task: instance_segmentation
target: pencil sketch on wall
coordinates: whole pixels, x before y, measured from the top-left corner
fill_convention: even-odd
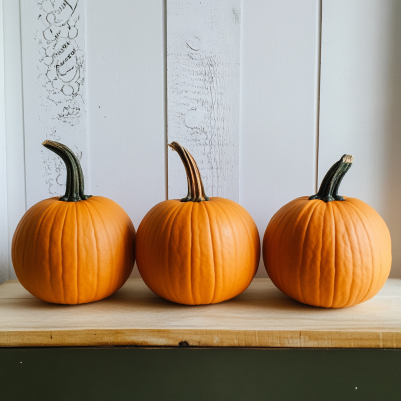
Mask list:
[[[82,158],[82,142],[86,144],[86,114],[84,92],[85,70],[84,34],[81,30],[83,24],[81,17],[80,0],[36,0],[38,13],[35,36],[38,53],[38,60],[37,67],[38,73],[37,80],[41,89],[38,94],[40,105],[39,118],[46,128],[46,138],[57,141],[65,142],[76,152],[78,157]],[[44,178],[50,195],[58,195],[63,193],[65,185],[65,168],[62,160],[50,152],[43,149],[41,154],[44,167]]]

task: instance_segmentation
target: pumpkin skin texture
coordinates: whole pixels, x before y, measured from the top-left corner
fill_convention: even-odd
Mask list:
[[[266,230],[263,241],[263,256],[267,273],[275,285],[284,293],[294,299],[305,304],[329,308],[338,308],[352,306],[368,300],[378,293],[389,276],[391,265],[391,240],[388,228],[382,218],[372,207],[357,198],[335,196],[345,200],[326,202],[322,200],[303,197],[294,200],[283,207],[273,216]]]
[[[58,142],[44,141],[45,146],[63,156],[71,164],[67,166],[67,191],[63,198],[49,198],[34,205],[23,216],[16,229],[12,242],[12,260],[17,277],[26,290],[36,297],[47,302],[61,304],[79,304],[96,301],[109,296],[119,289],[129,277],[135,261],[135,229],[128,215],[116,202],[104,197],[83,195],[83,180],[82,171],[75,164],[80,162],[71,155],[65,156],[70,150]]]
[[[208,198],[203,194],[201,202],[186,201],[192,194],[182,200],[169,200],[159,203],[150,210],[139,225],[136,240],[136,253],[138,269],[143,279],[150,289],[158,295],[172,302],[190,305],[212,304],[231,299],[245,290],[252,280],[258,267],[260,254],[260,242],[257,228],[251,216],[242,206],[230,200],[217,197]]]

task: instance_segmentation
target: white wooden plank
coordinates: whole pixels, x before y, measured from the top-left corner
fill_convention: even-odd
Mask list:
[[[59,196],[65,192],[65,165],[58,156],[44,148],[41,144],[45,139],[56,140],[69,146],[80,157],[84,173],[87,177],[87,160],[88,156],[86,126],[86,110],[85,77],[86,73],[85,58],[85,24],[83,0],[45,0],[31,1],[23,0],[21,5],[23,72],[24,116],[27,207],[29,207],[41,200],[53,196]]]
[[[212,0],[167,0],[167,68],[168,142],[176,141],[189,149],[199,166],[207,196],[220,196],[239,201],[239,109],[240,57],[240,34],[241,0],[216,1]],[[187,183],[183,166],[176,154],[169,152],[168,161],[168,198],[183,198],[187,193]]]
[[[368,203],[378,211],[387,223],[391,233],[393,245],[393,264],[391,276],[401,278],[401,249],[398,245],[401,241],[401,214],[399,210],[399,200],[401,196],[401,160],[400,156],[401,142],[401,81],[400,77],[401,65],[401,2],[394,0],[323,0],[323,12],[320,123],[319,174],[319,182],[329,167],[344,153],[352,154],[354,158],[353,166],[341,186],[341,194],[356,197]]]
[[[11,264],[11,256],[10,252],[13,233],[19,221],[26,210],[25,181],[24,143],[23,114],[22,78],[21,63],[20,9],[18,1],[12,0],[3,0],[3,25],[2,25],[4,37],[4,72],[5,80],[4,84],[5,100],[6,159],[7,193],[8,237],[8,261],[9,265],[8,274],[10,278],[16,278],[15,274]]]
[[[280,207],[297,197],[314,193],[316,176],[318,88],[319,70],[320,30],[320,2],[316,0],[248,0],[243,2],[242,11],[241,100],[240,167],[240,203],[248,210],[255,220],[262,239],[269,220]],[[257,276],[266,275],[262,261]]]
[[[164,0],[139,1],[116,0],[111,3],[107,0],[86,1],[87,85],[88,90],[89,166],[90,176],[88,192],[94,195],[106,196],[119,203],[130,216],[136,228],[146,213],[156,204],[166,199],[166,166],[165,91],[164,83],[165,73]]]
[[[0,284],[9,279],[9,251],[8,228],[7,201],[7,169],[6,140],[5,117],[5,89],[4,80],[5,76],[4,65],[4,40],[3,29],[0,29]],[[0,0],[0,20],[3,25],[3,2]]]

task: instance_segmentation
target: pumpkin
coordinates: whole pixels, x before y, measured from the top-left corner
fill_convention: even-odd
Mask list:
[[[233,201],[219,197],[206,197],[201,177],[196,162],[187,149],[173,141],[169,146],[178,153],[184,165],[187,174],[188,190],[187,196],[180,200],[176,199],[164,201],[153,207],[144,218],[138,228],[136,245],[137,265],[142,278],[152,291],[161,297],[173,302],[190,305],[212,304],[224,301],[234,297],[246,289],[255,275],[258,266],[260,254],[260,244],[258,230],[252,218],[244,208]]]
[[[263,256],[267,273],[275,285],[288,296],[304,304],[329,308],[338,308],[356,305],[373,297],[382,287],[388,277],[391,267],[391,241],[389,231],[384,221],[374,209],[359,199],[337,195],[339,186],[344,176],[354,162],[352,156],[345,155],[332,166],[324,178],[317,194],[310,197],[300,197],[283,206],[271,219],[266,230],[263,241]]]
[[[44,200],[31,207],[22,218],[17,227],[12,240],[12,260],[16,274],[20,282],[31,294],[40,299],[51,303],[66,304],[80,304],[99,300],[111,295],[123,285],[131,273],[135,260],[134,251],[135,229],[128,215],[117,203],[104,197],[84,195],[84,178],[80,164],[73,152],[63,144],[47,140],[42,144],[62,158],[67,168],[66,194],[60,198],[55,197]]]

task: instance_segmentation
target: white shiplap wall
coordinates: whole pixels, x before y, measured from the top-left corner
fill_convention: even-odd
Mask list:
[[[397,0],[324,0],[323,5],[321,91],[320,114],[319,182],[331,165],[345,153],[352,154],[354,158],[353,166],[343,181],[340,190],[340,194],[356,197],[368,203],[378,211],[387,223],[392,237],[393,261],[391,276],[401,278],[401,214],[398,209],[401,195],[401,2]]]
[[[359,197],[378,209],[388,223],[392,233],[395,259],[394,276],[401,276],[399,251],[395,245],[401,238],[396,203],[400,186],[397,181],[400,121],[398,116],[401,92],[398,76],[400,64],[400,7],[398,1],[386,0],[323,0],[323,39],[320,47],[320,0],[242,0],[240,16],[240,74],[236,81],[239,88],[239,201],[254,217],[262,237],[269,219],[283,204],[296,197],[314,193],[317,175],[317,153],[319,162],[319,182],[326,169],[345,152],[355,154],[355,165],[342,185],[343,193]],[[87,192],[112,198],[122,205],[137,226],[150,207],[167,198],[167,67],[166,4],[164,0],[115,0],[79,0],[85,29],[85,62],[86,130],[79,137],[87,153]],[[49,196],[43,172],[29,161],[39,150],[30,143],[43,138],[32,113],[34,93],[29,89],[34,87],[33,77],[38,73],[38,59],[35,47],[35,26],[24,23],[32,16],[23,10],[37,7],[42,1],[21,0],[22,16],[18,1],[3,0],[5,104],[8,248],[17,223],[29,204]],[[2,262],[0,280],[15,277],[9,262]],[[319,49],[322,53],[320,115],[320,126],[318,131]],[[25,111],[25,139],[22,76],[22,65],[24,75]],[[379,170],[373,170],[366,161],[374,157]],[[20,18],[24,21],[21,53]],[[262,263],[259,275],[265,274]]]
[[[22,81],[22,63],[20,25],[20,11],[19,2],[14,0],[3,0],[3,15],[4,55],[4,76],[5,110],[6,148],[7,206],[8,222],[8,269],[2,273],[2,276],[10,279],[15,278],[14,271],[12,267],[10,253],[12,236],[19,221],[26,210],[25,175],[24,124],[23,104]]]
[[[207,196],[219,196],[239,202],[239,116],[240,94],[240,48],[241,0],[227,0],[223,1],[207,0],[166,0],[167,40],[167,111],[168,143],[175,141],[188,148],[198,164]],[[184,198],[187,191],[187,182],[182,163],[176,152],[168,151],[168,199]]]
[[[243,2],[241,101],[240,170],[240,203],[248,210],[255,220],[262,240],[264,232],[271,217],[282,206],[296,197],[314,194],[316,175],[317,131],[320,19],[320,2],[316,0],[248,0]],[[261,260],[258,276],[267,275]]]
[[[23,84],[26,192],[27,206],[28,208],[47,197],[56,196],[65,192],[65,166],[60,157],[42,146],[42,142],[47,139],[63,143],[72,149],[79,157],[85,176],[88,177],[87,117],[86,80],[85,21],[84,4],[83,0],[61,1],[52,2],[48,0],[28,1],[21,1],[21,29]]]
[[[6,141],[5,110],[5,92],[4,49],[3,30],[0,28],[0,283],[9,279],[9,254],[8,250],[9,246],[8,234],[7,192],[7,167]],[[3,2],[0,0],[0,21],[3,21]]]

